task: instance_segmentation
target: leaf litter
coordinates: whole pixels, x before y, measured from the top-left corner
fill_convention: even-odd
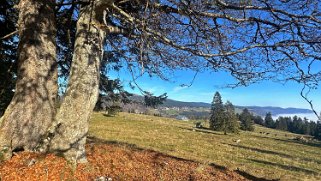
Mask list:
[[[128,145],[113,143],[89,142],[86,147],[88,163],[84,164],[79,164],[74,169],[64,158],[51,154],[43,154],[31,152],[20,152],[14,155],[11,159],[0,164],[0,181],[10,181],[14,180],[18,181],[23,180],[33,181],[46,180],[50,181],[59,180],[77,180],[81,181],[94,180],[100,181],[123,180],[161,180],[165,181],[180,180],[204,180],[208,181],[213,180],[241,181],[246,179],[234,171],[226,169],[221,169],[208,165],[192,161],[174,157],[150,150],[144,150]]]

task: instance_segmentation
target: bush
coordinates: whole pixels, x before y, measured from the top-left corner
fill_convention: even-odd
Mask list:
[[[195,127],[198,128],[202,128],[203,127],[201,122],[196,122]]]

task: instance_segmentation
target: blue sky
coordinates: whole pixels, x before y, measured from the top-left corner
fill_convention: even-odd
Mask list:
[[[311,109],[309,105],[300,95],[300,93],[302,86],[296,83],[288,83],[284,85],[267,81],[251,85],[247,87],[238,87],[233,89],[224,87],[229,83],[233,83],[233,78],[225,72],[216,72],[212,73],[208,72],[199,73],[190,87],[181,87],[180,84],[190,84],[195,73],[191,71],[175,71],[173,76],[171,78],[172,81],[164,81],[156,77],[151,78],[147,76],[140,77],[136,82],[139,84],[142,89],[154,93],[154,95],[159,95],[166,92],[169,99],[191,102],[205,102],[210,103],[215,92],[219,91],[221,94],[224,102],[228,100],[232,102],[234,105],[247,106],[276,106],[285,108],[290,107]],[[112,78],[120,78],[124,84],[126,90],[133,93],[140,94],[139,90],[137,88],[133,90],[129,88],[128,83],[132,78],[127,71],[122,70],[118,73],[114,72],[110,72],[109,75]],[[321,99],[320,88],[310,93],[309,97],[313,100],[314,105],[317,111],[321,112]]]
[[[141,77],[136,81],[142,89],[151,92],[155,95],[160,95],[164,93],[167,93],[169,99],[192,102],[205,102],[210,103],[215,92],[219,91],[221,94],[224,102],[228,100],[232,102],[234,105],[245,106],[276,106],[286,108],[290,107],[310,109],[310,105],[299,95],[303,86],[293,82],[291,82],[284,84],[267,81],[250,85],[247,87],[238,87],[233,89],[224,87],[228,84],[234,82],[233,78],[228,73],[222,72],[207,72],[199,73],[193,83],[190,87],[181,87],[180,84],[188,84],[193,80],[194,72],[190,71],[182,71],[175,70],[173,75],[170,81],[164,81],[156,77],[151,78],[147,76]],[[248,41],[252,40],[253,34],[258,33],[251,27],[245,27],[243,32],[249,33],[248,35],[244,33],[241,39],[235,36],[229,43],[233,45],[234,48],[242,48]],[[122,70],[118,73],[113,71],[107,74],[112,78],[120,78],[124,85],[126,90],[133,93],[140,94],[139,89],[131,90],[128,85],[129,81],[133,78],[126,70]],[[316,110],[319,112],[321,111],[321,94],[320,90],[321,86],[318,87],[320,88],[310,93],[309,98],[312,99]],[[268,40],[272,43],[293,38],[291,32],[281,31],[282,33],[274,35]],[[260,62],[262,58],[266,58],[264,54],[260,54],[261,51],[257,51],[253,49],[253,51],[249,51],[249,54],[243,54],[246,56],[251,56],[254,62]],[[302,61],[303,70],[306,70],[309,60],[304,61],[304,56],[300,56],[300,52],[296,52],[297,58],[298,60]],[[312,72],[320,72],[321,63],[319,60],[318,63],[313,64]],[[279,56],[285,56],[281,53],[277,52],[269,53],[269,57],[272,56],[271,60],[275,60]],[[269,17],[268,13],[258,14],[256,15],[264,19]],[[311,53],[319,56],[319,52]],[[179,42],[185,40],[183,36],[183,39],[179,39]],[[240,56],[240,60],[243,64],[242,56]],[[216,52],[217,49],[210,50]],[[223,20],[218,23],[224,23]],[[234,32],[239,34],[239,31]]]

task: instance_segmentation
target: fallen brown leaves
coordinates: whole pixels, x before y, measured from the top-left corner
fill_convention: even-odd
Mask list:
[[[107,143],[88,143],[86,147],[88,164],[78,164],[77,168],[72,168],[63,158],[50,154],[46,155],[28,152],[21,152],[16,155],[10,160],[0,164],[0,181],[25,180],[46,180],[50,181],[55,180],[94,180],[100,177],[109,178],[113,180],[230,180],[247,180],[235,172],[227,170],[222,170],[203,164],[187,160],[176,158],[153,151],[139,149],[129,146],[119,144]]]

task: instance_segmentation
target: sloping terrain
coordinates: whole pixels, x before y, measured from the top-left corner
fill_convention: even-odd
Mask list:
[[[220,132],[216,132],[206,129],[194,129],[194,121],[179,121],[167,118],[133,114],[121,113],[113,118],[100,113],[95,113],[90,123],[90,134],[86,148],[89,164],[79,164],[75,169],[63,159],[53,155],[46,155],[24,152],[19,152],[10,160],[0,164],[0,180],[90,180],[100,179],[125,180],[264,180],[321,180],[321,142],[305,139],[297,139],[300,135],[265,128],[256,126],[256,132],[242,132],[238,134],[225,135]]]
[[[113,117],[104,116],[103,114],[96,113],[91,122],[90,133],[95,136],[105,140],[118,142],[135,145],[140,148],[153,150],[177,157],[189,160],[195,160],[204,164],[227,168],[230,170],[236,170],[244,175],[251,176],[258,178],[288,180],[321,180],[321,142],[306,139],[298,140],[297,138],[302,136],[287,132],[256,126],[255,132],[240,132],[240,134],[233,134],[225,135],[220,132],[216,132],[205,129],[194,129],[195,125],[193,121],[179,121],[167,118],[158,117],[134,114],[121,113],[117,116]]]
[[[62,180],[74,180],[87,181],[98,180],[100,181],[109,180],[166,180],[170,181],[175,180],[224,180],[228,181],[233,180],[242,181],[247,179],[233,171],[219,169],[213,166],[203,164],[192,161],[172,157],[155,151],[139,149],[131,145],[120,144],[116,143],[108,142],[94,138],[89,138],[86,150],[87,152],[88,164],[79,164],[75,169],[62,158],[52,155],[46,155],[24,152],[19,153],[10,160],[0,165],[0,180],[3,181],[32,181],[51,180],[49,181]]]

